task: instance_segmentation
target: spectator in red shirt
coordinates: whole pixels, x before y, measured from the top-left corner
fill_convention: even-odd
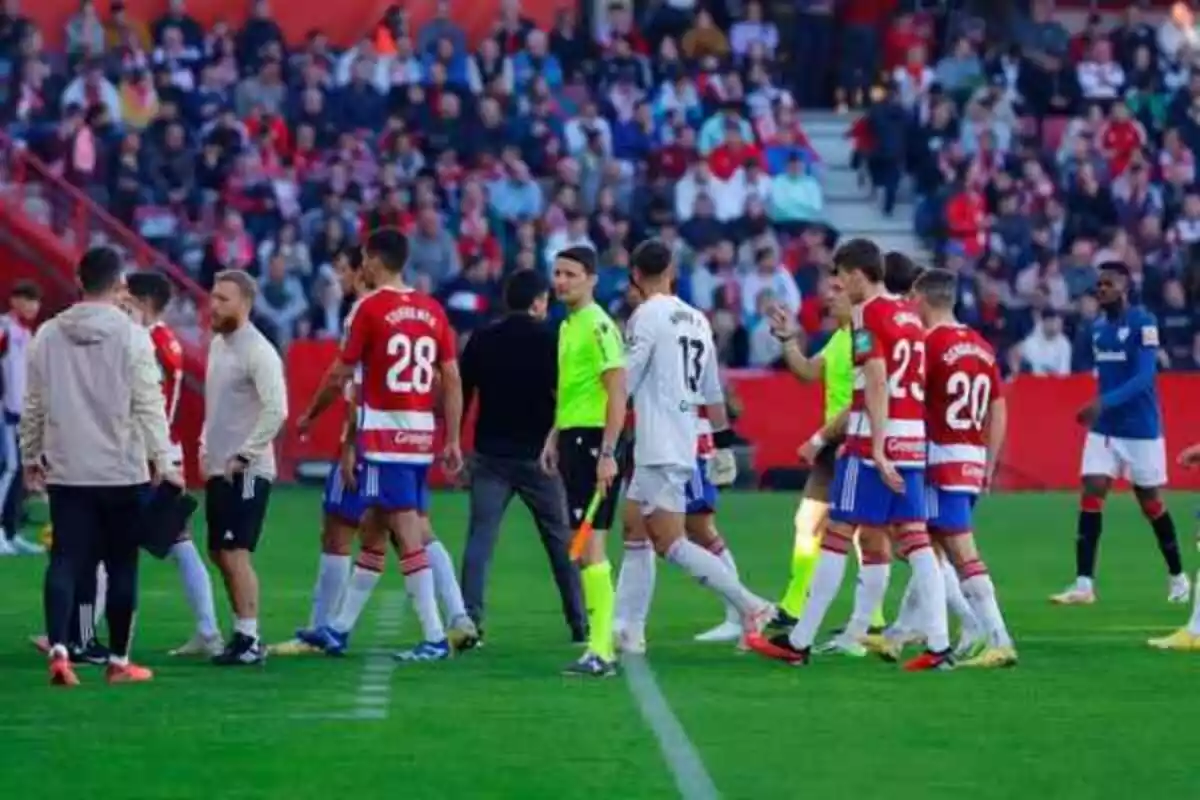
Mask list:
[[[959,248],[966,258],[973,260],[979,257],[983,252],[986,239],[987,213],[985,199],[981,193],[960,178],[946,205],[945,214],[950,248]]]
[[[1114,105],[1106,122],[1101,126],[1098,137],[1100,150],[1108,162],[1111,177],[1116,178],[1123,174],[1135,152],[1145,146],[1147,140],[1146,133],[1140,122],[1132,118],[1128,107],[1122,102]]]
[[[743,137],[739,123],[735,121],[726,122],[724,141],[710,152],[708,159],[711,174],[720,180],[725,181],[731,180],[735,173],[749,161],[756,162],[765,172],[767,167],[762,151],[755,143],[746,141]]]
[[[675,128],[673,142],[655,152],[650,156],[649,174],[656,178],[664,178],[672,182],[680,180],[694,161],[698,159],[695,130],[682,124]]]

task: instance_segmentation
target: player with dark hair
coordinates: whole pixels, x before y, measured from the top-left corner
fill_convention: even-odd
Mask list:
[[[1082,459],[1082,493],[1076,540],[1076,581],[1062,593],[1052,596],[1052,602],[1066,606],[1095,603],[1094,578],[1104,503],[1115,478],[1128,477],[1143,513],[1150,524],[1168,570],[1168,603],[1188,603],[1191,584],[1183,569],[1174,523],[1160,492],[1167,482],[1167,461],[1156,382],[1159,336],[1156,318],[1141,305],[1133,305],[1129,299],[1130,271],[1123,263],[1112,261],[1101,264],[1095,293],[1104,314],[1097,320],[1093,338],[1099,395],[1077,414],[1077,421],[1088,428]]]
[[[19,535],[24,495],[21,477],[22,468],[18,443],[18,427],[23,407],[27,370],[27,355],[41,307],[42,294],[37,284],[29,281],[17,281],[9,292],[9,310],[0,316],[0,556],[43,553],[43,548]]]
[[[925,270],[907,255],[897,251],[889,251],[884,257],[884,286],[889,293],[898,296],[906,296],[911,292],[915,283]]]
[[[361,368],[356,435],[357,454],[361,461],[361,495],[364,508],[362,552],[336,619],[318,631],[325,651],[335,655],[346,649],[350,629],[382,573],[389,531],[399,539],[405,585],[421,624],[423,639],[414,647],[395,655],[400,661],[437,661],[450,657],[451,647],[438,605],[434,560],[454,574],[444,547],[432,538],[424,516],[428,507],[428,470],[434,459],[436,383],[440,378],[446,430],[442,461],[447,473],[456,474],[462,467],[461,445],[462,391],[454,332],[439,302],[406,286],[402,276],[408,254],[408,240],[397,229],[385,228],[372,232],[365,242],[363,269],[375,290],[358,302],[350,315],[339,361],[327,376],[319,395],[339,392]]]
[[[807,603],[792,633],[767,639],[760,636],[747,637],[750,647],[766,656],[795,664],[807,664],[816,633],[843,580],[847,558],[857,527],[864,564],[886,565],[890,561],[888,539],[893,540],[897,554],[909,560],[922,600],[928,651],[904,666],[910,672],[952,667],[942,576],[925,524],[924,328],[908,302],[888,295],[883,285],[884,262],[876,244],[857,238],[843,245],[834,256],[834,266],[855,306],[853,317],[853,344],[857,376],[846,427],[845,454],[838,459],[831,497],[835,498]],[[862,572],[864,608],[874,608],[886,592],[888,569]]]

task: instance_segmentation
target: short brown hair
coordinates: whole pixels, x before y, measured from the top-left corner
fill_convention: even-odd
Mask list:
[[[226,282],[235,285],[244,298],[253,304],[257,297],[258,287],[253,277],[243,270],[226,270],[215,274],[214,283]]]
[[[838,248],[834,255],[834,270],[840,272],[861,271],[866,278],[873,283],[877,283],[883,280],[884,274],[883,254],[878,246],[873,242],[864,238],[855,238],[847,242]]]
[[[21,299],[31,301],[40,301],[42,298],[42,292],[40,286],[35,282],[28,280],[21,280],[14,283],[9,296],[13,299]]]
[[[904,295],[910,292],[918,279],[926,270],[907,255],[898,251],[889,251],[884,258],[884,284],[888,292],[899,295]]]
[[[955,306],[957,299],[958,278],[954,273],[944,269],[930,269],[922,272],[917,278],[912,288],[935,308],[943,310],[951,309]]]

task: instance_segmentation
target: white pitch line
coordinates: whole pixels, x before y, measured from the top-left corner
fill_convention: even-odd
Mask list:
[[[720,795],[699,754],[662,692],[651,668],[643,656],[626,654],[621,659],[622,670],[643,719],[654,734],[681,796],[685,800],[718,800]]]

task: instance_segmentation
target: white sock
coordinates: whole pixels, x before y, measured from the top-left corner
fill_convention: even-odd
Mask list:
[[[124,656],[110,655],[108,660],[111,665],[122,667],[128,666],[129,662],[128,655]]]
[[[811,646],[830,606],[840,590],[846,569],[847,554],[835,552],[823,548],[819,552],[817,562],[815,566],[807,600],[800,617],[788,637],[793,647],[803,649]]]
[[[940,565],[948,610],[952,612],[959,621],[964,635],[974,636],[985,629],[965,596],[956,569],[946,560],[941,560]]]
[[[740,578],[735,560],[731,550],[728,546],[723,546],[718,557],[731,573],[736,577]],[[726,600],[725,606],[726,612],[726,622],[740,624],[741,616],[737,607]]]
[[[928,649],[933,652],[940,652],[949,649],[949,641],[945,587],[938,559],[931,548],[926,546],[909,554],[908,560],[917,584],[920,606],[920,616],[923,623],[919,629],[925,633]]]
[[[420,621],[425,641],[435,643],[445,642],[446,635],[438,607],[434,577],[425,548],[404,554],[401,559],[401,566],[409,599]]]
[[[318,575],[313,592],[312,608],[308,628],[314,630],[328,625],[339,606],[349,581],[352,568],[352,558],[348,555],[321,553],[319,559]]]
[[[95,624],[98,618],[96,617],[93,604],[89,603],[81,603],[78,607],[78,618],[79,630],[76,632],[80,643],[86,646],[92,639],[96,637]]]
[[[1194,584],[1194,604],[1192,616],[1187,627],[1189,632],[1200,637],[1200,570],[1198,570]]]
[[[345,634],[353,631],[361,614],[381,577],[381,571],[370,566],[356,564],[353,568],[349,581],[346,585],[338,611],[330,625],[333,630]]]
[[[736,574],[730,571],[720,559],[704,548],[682,537],[674,542],[666,553],[667,560],[679,566],[704,586],[708,587],[738,609],[739,617],[751,614],[765,602],[753,595],[742,586]]]
[[[93,623],[105,619],[108,578],[106,569],[103,563],[97,565],[97,588],[95,602],[93,612]]]
[[[1089,592],[1094,591],[1094,582],[1092,578],[1082,576],[1078,576],[1076,580],[1074,588],[1080,591],[1085,591]]]
[[[644,631],[654,593],[656,578],[656,555],[650,543],[646,541],[625,545],[623,557],[619,568],[615,599],[615,626],[638,631]]]
[[[994,585],[989,574],[983,573],[967,578],[962,584],[963,591],[987,633],[992,647],[1012,647],[1012,641],[999,608]]]
[[[854,598],[853,613],[845,631],[845,636],[852,640],[859,640],[868,634],[875,609],[879,607],[887,590],[891,566],[889,562],[881,564],[863,564],[860,568]]]
[[[452,623],[467,615],[461,590],[451,556],[441,541],[435,539],[424,546],[433,573],[436,593],[441,603],[446,619]]]
[[[211,638],[219,634],[214,603],[212,586],[210,576],[199,552],[192,540],[186,539],[176,543],[171,549],[170,554],[176,565],[182,582],[186,599],[195,619],[198,632],[203,636]]]
[[[257,640],[259,635],[257,618],[236,618],[234,625],[234,631]]]
[[[911,573],[902,597],[897,617],[889,628],[889,633],[896,634],[906,634],[917,629],[920,624],[920,597],[915,577]]]

